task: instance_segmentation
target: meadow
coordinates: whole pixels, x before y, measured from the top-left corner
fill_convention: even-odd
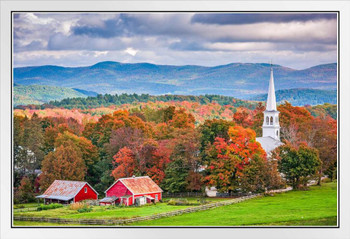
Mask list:
[[[297,226],[306,225],[331,225],[335,226],[337,222],[336,218],[337,214],[337,184],[334,182],[321,184],[323,186],[311,186],[309,191],[292,191],[265,197],[252,199],[244,202],[221,207],[210,210],[155,220],[135,223],[134,226],[227,226],[284,225],[293,225]]]

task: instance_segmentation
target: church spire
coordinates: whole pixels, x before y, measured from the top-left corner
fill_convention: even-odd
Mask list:
[[[276,100],[274,84],[273,70],[271,65],[271,71],[270,75],[269,88],[267,100],[266,105],[266,111],[265,109],[264,114],[263,133],[263,137],[271,137],[279,141],[280,139],[280,134],[279,117],[279,113],[277,110],[276,104]]]
[[[269,87],[267,101],[266,106],[266,110],[269,111],[277,111],[276,102],[275,90],[274,83],[273,70],[271,65],[270,74],[270,76]]]

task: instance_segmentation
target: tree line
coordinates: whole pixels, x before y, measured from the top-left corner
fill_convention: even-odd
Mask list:
[[[16,108],[21,109],[29,108],[36,109],[44,109],[49,108],[62,107],[68,109],[87,109],[101,107],[107,107],[113,105],[119,105],[136,103],[143,102],[145,103],[150,102],[155,102],[159,101],[166,102],[174,101],[179,102],[185,101],[192,102],[196,102],[202,104],[206,104],[215,102],[221,105],[225,105],[234,104],[238,107],[240,106],[252,109],[256,106],[257,102],[251,102],[234,98],[234,97],[218,95],[202,95],[198,96],[188,95],[161,95],[155,96],[147,94],[128,94],[124,93],[119,95],[117,94],[113,95],[109,94],[99,94],[95,97],[90,96],[85,98],[86,97],[67,98],[60,101],[51,101],[47,104],[37,105],[17,106]]]

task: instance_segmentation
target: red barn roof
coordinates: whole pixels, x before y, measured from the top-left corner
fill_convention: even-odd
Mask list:
[[[57,180],[55,180],[44,193],[43,195],[38,196],[38,198],[49,198],[63,200],[69,200],[75,197],[79,192],[86,184],[98,195],[98,194],[87,182],[77,181]]]
[[[123,183],[129,190],[132,194],[136,195],[150,193],[163,192],[163,190],[148,176],[143,176],[141,177],[137,177],[121,178],[119,179],[110,186],[105,192],[107,192],[115,184],[119,181]]]

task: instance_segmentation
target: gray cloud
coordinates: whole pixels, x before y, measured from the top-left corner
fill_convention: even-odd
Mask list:
[[[13,40],[15,56],[15,66],[46,64],[54,64],[75,66],[93,64],[99,61],[109,60],[124,62],[150,62],[158,64],[169,64],[182,65],[187,64],[208,65],[217,65],[235,62],[266,62],[273,58],[276,63],[297,68],[336,61],[337,51],[337,28],[336,15],[332,14],[223,14],[165,13],[137,13],[133,14],[119,13],[39,13],[22,13],[14,15],[13,30],[14,36]],[[236,19],[238,23],[232,24],[232,19]]]
[[[258,13],[249,14],[245,13],[222,13],[220,14],[196,14],[192,17],[191,22],[194,23],[211,24],[226,25],[230,25],[249,24],[266,22],[275,23],[298,22],[314,21],[321,20],[329,20],[338,18],[336,13],[327,13],[323,14],[311,13],[298,14],[292,13],[262,13],[264,14]]]

